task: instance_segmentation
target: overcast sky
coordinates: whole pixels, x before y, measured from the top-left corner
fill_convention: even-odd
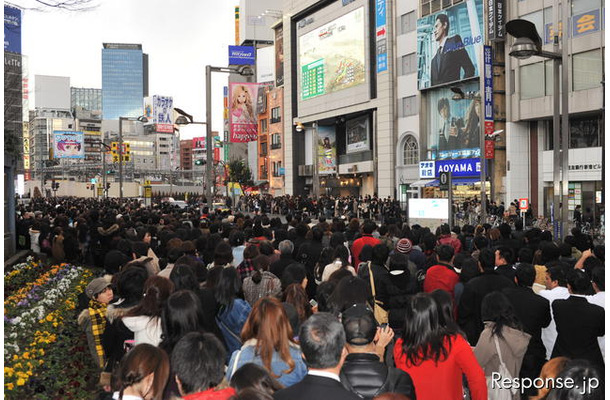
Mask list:
[[[196,121],[205,121],[205,65],[228,66],[228,45],[234,45],[235,34],[234,7],[240,3],[236,0],[98,0],[99,6],[94,11],[80,12],[70,12],[53,10],[44,12],[25,10],[22,17],[22,54],[29,56],[30,90],[34,88],[34,75],[70,76],[71,86],[101,88],[101,51],[103,42],[130,43],[142,43],[144,52],[149,55],[149,95],[155,94],[173,96],[174,105],[194,115]],[[227,84],[227,74],[213,74],[213,130],[222,130],[222,87]],[[205,135],[205,125],[194,125],[181,128],[181,139]],[[30,0],[15,0],[13,4],[24,6]],[[35,107],[32,100],[30,108]]]

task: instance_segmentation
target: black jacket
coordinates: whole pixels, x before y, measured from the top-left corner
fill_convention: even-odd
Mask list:
[[[357,395],[345,389],[341,383],[331,378],[310,375],[306,375],[302,381],[284,389],[279,390],[272,395],[275,400],[311,400],[315,399],[350,400],[362,400]]]
[[[357,394],[363,398],[369,400],[380,394],[390,392],[403,394],[412,400],[416,399],[415,389],[410,375],[403,371],[397,368],[387,366],[381,362],[376,354],[364,353],[351,353],[346,358],[340,374],[341,382],[345,388]]]
[[[570,358],[578,358],[588,360],[603,372],[604,366],[604,361],[598,344],[597,337],[605,335],[604,318],[605,313],[603,308],[588,302],[586,298],[572,295],[567,299],[563,300],[559,299],[552,302],[553,317],[555,321],[558,335],[552,353],[552,357],[563,356]]]
[[[471,346],[475,346],[484,327],[482,320],[481,313],[482,300],[488,293],[501,290],[505,288],[514,287],[514,283],[504,276],[494,271],[487,270],[481,275],[470,280],[466,284],[458,306],[458,323],[460,327],[466,335]]]
[[[278,260],[270,264],[269,271],[279,278],[281,278],[284,270],[287,266],[295,262],[291,254],[285,255],[281,254]]]

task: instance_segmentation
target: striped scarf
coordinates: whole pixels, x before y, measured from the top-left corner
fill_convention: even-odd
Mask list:
[[[101,342],[102,336],[106,326],[106,312],[107,308],[106,304],[104,304],[94,301],[90,301],[89,308],[88,307],[91,323],[92,331],[95,343],[96,353],[97,353],[100,366],[100,368],[104,368],[105,364],[105,356],[103,347]]]

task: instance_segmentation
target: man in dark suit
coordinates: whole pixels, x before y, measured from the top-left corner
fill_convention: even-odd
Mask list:
[[[463,79],[473,77],[475,72],[475,68],[466,51],[460,35],[448,37],[450,25],[449,20],[446,14],[438,14],[436,18],[433,30],[434,39],[438,42],[438,50],[431,63],[431,86],[434,86],[462,79],[460,71],[464,71]]]
[[[604,362],[598,342],[598,337],[605,335],[604,321],[604,309],[587,301],[585,295],[589,290],[591,285],[590,280],[585,272],[579,269],[574,269],[568,273],[567,278],[570,297],[564,300],[558,299],[552,303],[553,314],[556,324],[558,336],[552,353],[552,357],[564,356],[570,358],[578,358],[588,360],[602,371],[604,370]]]
[[[313,399],[320,400],[328,399],[333,400],[360,400],[360,397],[344,388],[340,380],[339,375],[348,351],[345,348],[346,336],[342,325],[333,314],[325,313],[316,313],[304,322],[299,331],[300,344],[308,369],[308,375],[300,382],[287,388],[275,392],[273,396],[274,400],[309,400]]]
[[[503,289],[503,293],[507,296],[513,307],[516,315],[523,325],[523,330],[531,336],[529,344],[523,360],[520,372],[520,377],[534,379],[540,376],[540,371],[546,360],[546,351],[541,338],[541,330],[549,325],[551,320],[549,301],[543,297],[533,293],[532,286],[535,280],[536,274],[535,268],[531,264],[521,263],[516,266],[514,280],[517,286]],[[534,396],[537,392],[533,387],[531,392],[526,391],[526,394]]]
[[[495,256],[494,251],[488,248],[483,248],[480,253],[478,259],[481,275],[470,280],[466,284],[458,306],[458,323],[466,335],[469,342],[473,347],[477,344],[480,335],[484,328],[481,315],[482,299],[489,293],[510,287],[514,287],[514,283],[504,276],[495,271]]]

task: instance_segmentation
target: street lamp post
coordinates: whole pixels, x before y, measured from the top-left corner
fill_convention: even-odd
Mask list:
[[[119,144],[118,148],[119,164],[119,199],[122,200],[123,198],[123,121],[139,121],[144,123],[149,122],[147,118],[143,116],[137,117],[124,117],[120,116],[119,119]]]
[[[562,2],[562,23],[563,29],[561,50],[559,46],[559,29],[555,29],[553,52],[543,51],[541,39],[533,23],[519,19],[509,21],[506,25],[506,31],[516,39],[511,48],[510,55],[518,59],[527,59],[534,55],[553,60],[553,75],[554,79],[553,106],[553,202],[554,229],[555,239],[563,239],[568,230],[568,184],[569,118],[568,95],[569,91],[568,84],[568,58],[567,47],[568,13],[570,13],[569,3],[567,0]],[[555,5],[555,26],[559,26],[558,5]],[[561,124],[560,121],[560,76],[562,85],[561,96]],[[560,203],[561,205],[561,217],[558,219]],[[560,75],[560,64],[562,66]]]

